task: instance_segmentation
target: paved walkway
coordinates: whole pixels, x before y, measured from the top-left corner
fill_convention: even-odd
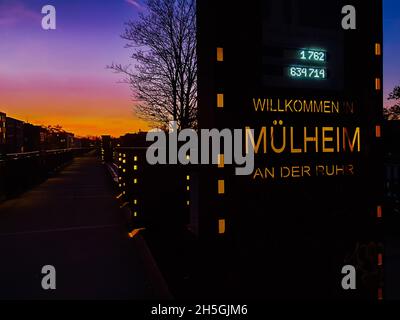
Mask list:
[[[123,215],[115,199],[104,168],[93,155],[77,159],[56,176],[17,198],[0,204],[0,299],[160,299],[169,297],[168,290],[144,240],[139,236],[132,239],[128,239],[124,224]],[[53,291],[44,291],[41,286],[42,275],[41,270],[44,265],[53,265],[56,269],[56,280],[57,289]]]

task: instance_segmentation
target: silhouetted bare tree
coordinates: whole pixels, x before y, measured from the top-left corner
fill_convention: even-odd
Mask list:
[[[400,120],[400,86],[396,86],[393,90],[389,95],[388,100],[394,100],[397,102],[392,106],[384,109],[384,115],[385,119],[390,120]]]
[[[128,41],[126,47],[133,49],[132,58],[136,62],[134,66],[129,65],[113,64],[110,68],[127,76],[126,81],[130,84],[134,97],[137,102],[135,109],[139,117],[158,126],[166,127],[169,121],[176,121],[179,129],[195,127],[197,122],[197,68],[196,45],[196,7],[195,0],[147,0],[147,7],[146,12],[140,15],[138,21],[130,21],[126,23],[126,28],[122,38]]]

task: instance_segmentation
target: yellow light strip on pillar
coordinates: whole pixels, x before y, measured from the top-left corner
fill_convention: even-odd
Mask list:
[[[379,288],[378,291],[378,300],[383,300],[383,288]]]
[[[225,194],[225,181],[223,180],[218,180],[218,194]]]
[[[378,255],[378,264],[377,262],[378,266],[382,266],[383,264],[383,256],[380,252]]]
[[[219,62],[223,62],[224,60],[224,49],[220,47],[218,47],[217,50],[217,61]]]
[[[381,126],[377,125],[376,128],[376,136],[377,138],[381,138]]]
[[[218,168],[224,168],[225,164],[224,158],[224,154],[219,154],[218,157]]]
[[[217,107],[220,108],[224,108],[224,94],[217,94]]]
[[[375,55],[377,56],[381,56],[382,52],[381,48],[381,44],[380,43],[376,43],[375,46]]]
[[[381,89],[381,80],[380,78],[376,78],[375,81],[375,89],[378,91],[382,90]]]
[[[377,218],[382,218],[383,214],[382,212],[382,208],[383,207],[379,206],[377,208]]]
[[[220,219],[218,225],[218,233],[221,234],[225,234],[226,230],[226,226],[225,219]]]

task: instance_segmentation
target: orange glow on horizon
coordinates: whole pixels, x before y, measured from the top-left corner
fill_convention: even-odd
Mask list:
[[[56,79],[45,80],[34,77],[27,77],[28,79],[19,80],[12,78],[10,82],[0,81],[0,112],[5,112],[8,116],[37,125],[48,126],[60,125],[65,130],[81,137],[107,135],[118,137],[127,133],[132,133],[149,130],[149,124],[137,117],[134,111],[134,103],[131,99],[131,92],[129,87],[117,83],[97,81],[92,79],[68,79],[64,80]]]
[[[72,133],[79,137],[93,136],[110,135],[114,137],[119,137],[128,133],[134,133],[140,131],[145,131],[149,128],[146,122],[132,118],[133,119],[115,118],[93,117],[89,118],[69,117],[48,117],[44,116],[39,119],[33,119],[29,116],[26,118],[25,114],[11,113],[5,111],[8,116],[36,125],[43,126],[50,126],[61,125],[64,130]]]

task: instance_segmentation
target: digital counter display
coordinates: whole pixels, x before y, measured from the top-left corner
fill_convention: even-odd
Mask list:
[[[286,75],[291,78],[296,79],[323,80],[328,79],[328,69],[323,66],[327,63],[328,57],[327,52],[323,50],[311,49],[285,49],[285,57],[297,62],[296,63],[296,65],[288,65]],[[302,63],[299,66],[297,63]]]
[[[300,50],[299,53],[301,60],[313,61],[320,62],[325,62],[326,60],[326,53],[322,51],[306,50]]]
[[[328,61],[328,55],[326,51],[317,49],[286,49],[285,48],[284,53],[285,58],[287,58],[295,60],[300,60],[304,62],[314,62],[323,63]]]
[[[312,67],[298,66],[292,66],[290,67],[289,67],[287,72],[288,76],[292,78],[305,79],[309,79],[322,80],[327,79],[327,69],[325,68]]]

